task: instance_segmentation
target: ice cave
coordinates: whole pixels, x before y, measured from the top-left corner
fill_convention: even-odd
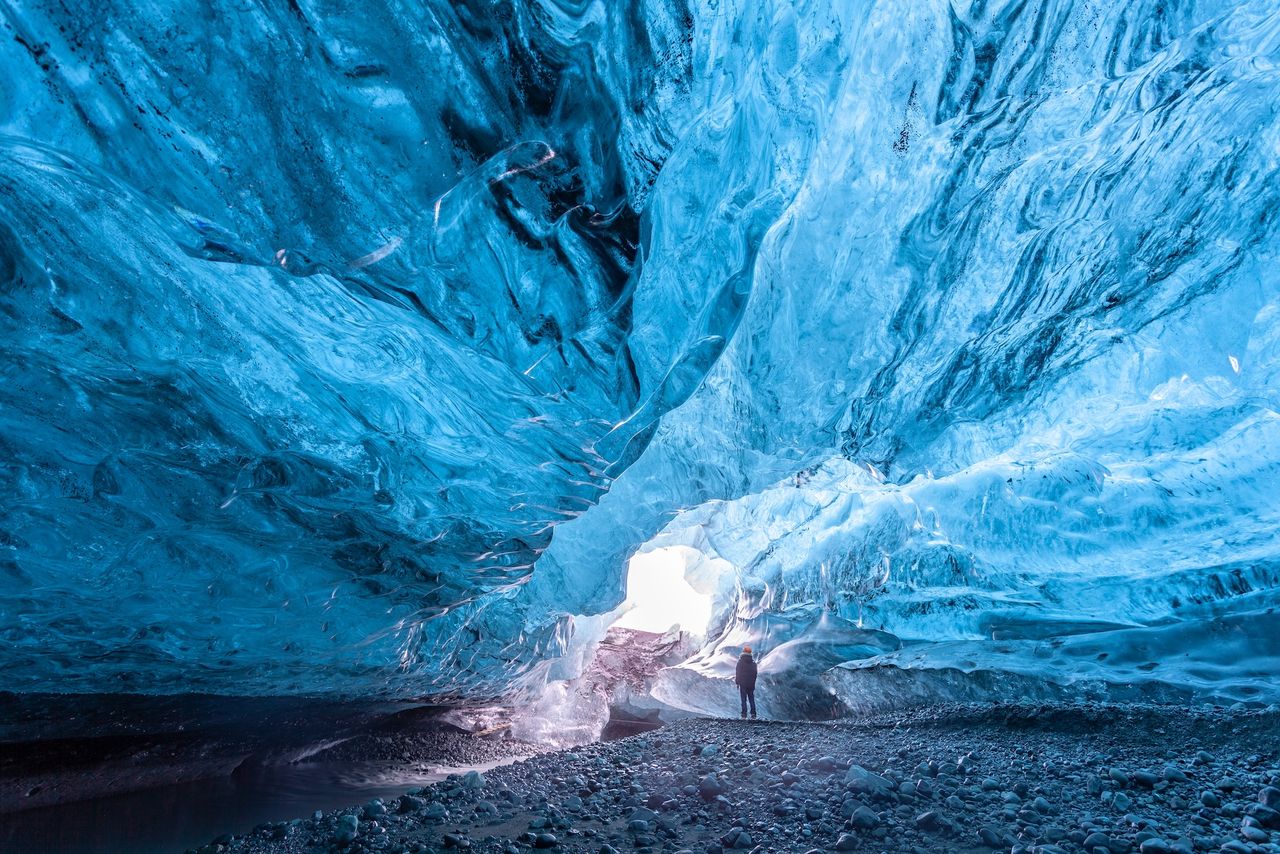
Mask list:
[[[0,849],[19,851],[731,851],[1280,852],[1280,4],[1273,0],[372,0],[0,0],[0,826]]]

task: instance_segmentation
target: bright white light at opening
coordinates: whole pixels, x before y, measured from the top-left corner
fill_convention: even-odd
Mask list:
[[[684,578],[686,566],[685,552],[692,551],[682,547],[670,547],[635,555],[628,566],[626,604],[632,607],[614,625],[644,631],[663,632],[676,625],[696,635],[703,635],[711,618],[712,596],[696,592]]]

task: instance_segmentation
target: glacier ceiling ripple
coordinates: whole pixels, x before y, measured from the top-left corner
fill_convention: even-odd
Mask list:
[[[1270,2],[4,3],[0,93],[0,634],[8,686],[25,690],[493,694],[544,674],[621,599],[625,556],[644,542],[696,548],[730,573],[708,649],[674,682],[693,695],[699,675],[716,675],[730,644],[787,626],[771,640],[853,707],[898,690],[904,697],[1148,684],[1161,696],[1274,694],[1280,209],[1280,11]]]

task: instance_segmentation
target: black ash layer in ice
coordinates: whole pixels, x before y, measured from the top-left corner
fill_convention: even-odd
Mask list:
[[[537,757],[486,773],[454,777],[385,803],[379,801],[302,820],[260,827],[253,834],[202,847],[202,852],[433,851],[449,848],[501,853],[543,848],[572,851],[944,851],[1109,852],[1280,851],[1280,712],[1274,709],[1248,712],[1076,704],[1072,705],[951,706],[912,714],[824,724],[704,719],[682,721],[655,733]]]

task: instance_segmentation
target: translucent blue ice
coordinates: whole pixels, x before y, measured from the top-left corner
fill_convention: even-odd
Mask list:
[[[0,36],[0,261],[3,385],[0,389],[3,687],[63,690],[363,691],[430,692],[518,674],[563,632],[498,617],[484,647],[455,610],[526,581],[557,524],[583,513],[642,448],[658,415],[690,394],[724,344],[729,318],[713,312],[667,323],[663,335],[635,336],[635,279],[643,252],[639,210],[671,143],[660,107],[688,87],[687,22],[662,5],[607,14],[501,4],[209,4],[122,2],[7,4]]]
[[[671,680],[695,707],[735,642],[768,638],[761,674],[806,671],[796,697],[824,685],[855,708],[882,698],[1086,693],[1274,698],[1280,596],[1280,13],[1272,2],[5,3],[0,17],[0,686],[25,690],[493,694],[550,675],[572,675],[575,618],[609,611],[621,599],[627,554],[646,543],[699,549],[733,582],[723,586],[707,649]],[[577,620],[579,647],[601,622]]]

